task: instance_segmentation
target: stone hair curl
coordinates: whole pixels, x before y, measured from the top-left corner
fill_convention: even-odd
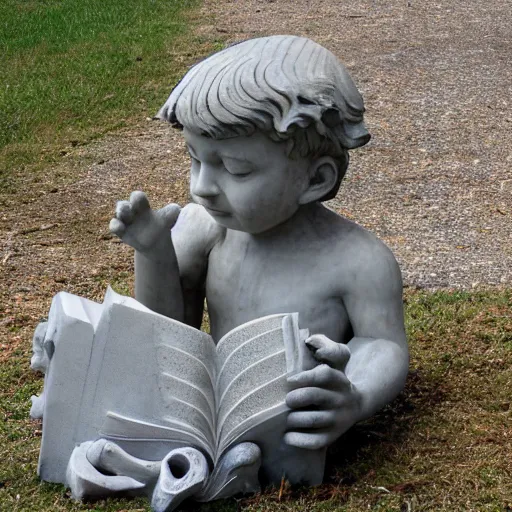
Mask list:
[[[212,55],[192,67],[177,85],[155,118],[169,121],[176,128],[185,128],[216,140],[251,135],[258,129],[275,141],[289,141],[289,154],[291,158],[297,155],[308,157],[331,156],[339,163],[340,173],[337,185],[323,200],[334,197],[348,165],[348,150],[364,145],[371,139],[363,123],[364,104],[361,96],[345,68],[332,53],[312,40],[295,36],[271,36],[244,41]]]

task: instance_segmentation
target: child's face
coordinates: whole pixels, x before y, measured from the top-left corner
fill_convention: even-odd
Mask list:
[[[216,140],[199,135],[185,129],[184,134],[192,160],[190,189],[194,201],[204,206],[217,223],[227,228],[247,232],[253,234],[262,233],[280,224],[290,218],[299,209],[299,198],[308,185],[308,160],[299,158],[292,160],[286,154],[286,143],[276,143],[263,134],[258,132],[251,136],[220,140]]]

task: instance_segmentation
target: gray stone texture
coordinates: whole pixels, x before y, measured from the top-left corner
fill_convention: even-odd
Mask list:
[[[77,496],[87,494],[87,474],[91,474],[91,496],[104,484],[106,495],[132,485],[134,493],[151,486],[132,477],[148,461],[163,460],[151,503],[156,511],[171,511],[185,496],[196,494],[206,499],[258,488],[253,478],[257,467],[266,482],[279,483],[284,475],[292,483],[318,484],[322,481],[326,448],[355,423],[369,417],[400,393],[408,371],[408,352],[404,329],[401,273],[390,250],[366,230],[322,205],[335,196],[348,166],[348,150],[367,144],[370,137],[363,122],[364,101],[344,67],[331,52],[310,40],[292,36],[275,36],[241,42],[200,62],[180,81],[157,116],[182,130],[192,160],[190,190],[194,204],[181,208],[174,203],[153,211],[144,192],[134,191],[128,201],[119,201],[109,229],[135,250],[135,301],[108,292],[103,307],[78,298],[56,298],[43,344],[40,328],[33,347],[44,347],[49,357],[42,421],[60,415],[54,381],[75,379],[63,398],[72,410],[64,448],[55,447],[58,460],[48,476],[60,479],[70,457],[67,477]],[[94,455],[101,445],[81,445],[73,451],[70,443],[87,443],[102,438],[115,443],[116,462]],[[81,355],[65,364],[71,356],[68,325],[78,326]],[[42,475],[46,469],[53,433],[44,426],[41,463]],[[112,484],[97,482],[103,464],[118,468]],[[207,299],[211,338],[198,329]],[[209,456],[217,470],[208,490],[207,461],[197,448]],[[239,478],[231,488],[227,483],[231,472]]]

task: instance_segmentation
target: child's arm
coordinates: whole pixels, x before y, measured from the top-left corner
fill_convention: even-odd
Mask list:
[[[116,216],[110,221],[110,229],[112,233],[118,236],[127,244],[135,249],[135,298],[151,310],[183,322],[184,314],[184,307],[177,259],[171,237],[171,228],[175,223],[180,212],[179,206],[175,204],[170,204],[159,210],[153,211],[145,194],[139,191],[135,191],[131,195],[129,201],[118,201],[116,208]]]
[[[308,343],[317,349],[315,356],[320,361],[326,363],[290,378],[291,384],[296,388],[287,395],[287,403],[293,409],[288,418],[288,432],[285,437],[286,443],[304,448],[315,449],[329,445],[355,423],[368,418],[393,399],[403,388],[408,370],[408,351],[403,321],[402,284],[399,268],[392,254],[383,244],[377,243],[360,248],[359,257],[346,260],[352,268],[344,269],[344,278],[351,276],[342,296],[355,335],[343,350],[336,350],[337,344],[323,336],[317,335],[311,337]],[[348,347],[349,353],[344,353]]]
[[[149,308],[161,314],[199,328],[201,324],[204,302],[204,292],[208,255],[219,233],[219,228],[202,207],[192,204],[185,206],[182,210],[174,203],[156,211],[151,210],[147,197],[143,192],[132,192],[129,201],[119,201],[116,208],[116,216],[110,223],[111,232],[118,236],[126,243],[135,249],[135,298]]]
[[[184,306],[185,323],[200,329],[203,316],[206,280],[209,254],[215,244],[222,236],[225,230],[215,222],[202,206],[191,203],[183,208],[175,225],[172,230],[172,238],[175,249],[179,267]]]
[[[384,244],[378,242],[369,247],[364,247],[365,253],[357,267],[359,275],[347,290],[343,299],[355,335],[348,345],[351,356],[346,368],[346,375],[362,394],[362,419],[368,418],[396,397],[404,387],[409,365],[409,354],[405,331],[402,294],[403,288],[400,270],[392,253]]]

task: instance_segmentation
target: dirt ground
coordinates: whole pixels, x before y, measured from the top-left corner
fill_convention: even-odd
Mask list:
[[[208,41],[235,41],[267,34],[291,33],[310,37],[332,50],[346,65],[365,98],[368,128],[374,137],[367,147],[353,152],[348,177],[331,207],[372,230],[393,249],[402,267],[406,285],[431,288],[510,286],[512,279],[512,178],[508,172],[512,164],[512,7],[510,1],[492,0],[422,2],[402,0],[343,2],[333,0],[255,1],[206,0],[197,19],[203,20],[194,28],[198,36]],[[87,145],[66,148],[59,161],[42,177],[27,176],[17,194],[3,197],[4,211],[0,213],[1,243],[0,265],[1,301],[5,306],[3,325],[33,326],[56,291],[65,290],[99,299],[107,282],[131,282],[131,251],[108,235],[108,224],[116,199],[126,198],[133,189],[145,190],[156,207],[172,201],[187,203],[187,157],[179,133],[149,117],[155,112],[149,113],[134,126]]]
[[[216,12],[217,26],[204,29],[226,32],[232,41],[266,34],[291,33],[311,37],[334,52],[347,66],[363,94],[367,110],[367,125],[374,138],[368,147],[354,152],[349,174],[332,207],[367,227],[388,243],[401,263],[406,284],[428,287],[471,287],[485,285],[510,285],[512,276],[512,177],[509,171],[512,166],[512,5],[509,1],[495,0],[421,2],[413,0],[342,2],[330,0],[218,2],[210,0],[204,10]]]

